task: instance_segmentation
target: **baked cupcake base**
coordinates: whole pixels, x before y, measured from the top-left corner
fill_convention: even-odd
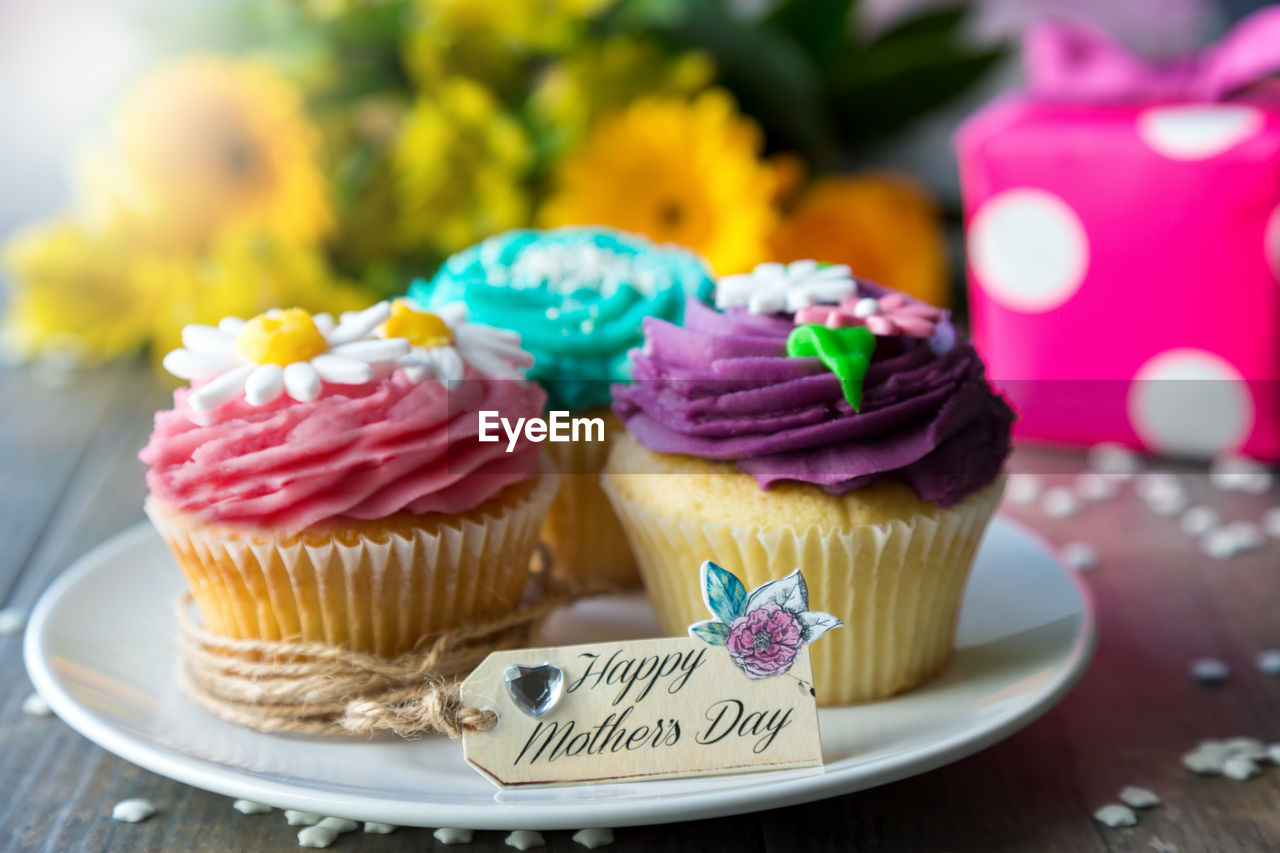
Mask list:
[[[402,513],[373,521],[340,519],[313,526],[294,536],[280,536],[252,527],[206,523],[151,496],[145,509],[182,568],[206,629],[233,638],[316,641],[391,658],[411,650],[426,638],[454,628],[505,616],[520,606],[541,521],[555,493],[555,474],[543,474],[508,487],[480,506],[459,515]]]
[[[561,473],[559,490],[543,526],[542,537],[551,552],[553,575],[572,584],[623,589],[639,587],[640,577],[627,538],[608,498],[601,488],[599,475],[605,464],[613,438],[623,431],[622,425],[608,408],[585,410],[580,417],[600,418],[605,422],[604,442],[583,441],[546,444],[547,452]]]
[[[811,609],[831,613],[845,623],[811,646],[818,705],[839,705],[885,698],[913,687],[940,673],[950,659],[960,603],[979,541],[1003,491],[1003,478],[945,510],[918,498],[906,483],[889,478],[836,498],[807,483],[783,482],[764,492],[753,478],[726,464],[710,463],[695,457],[654,454],[626,435],[617,439],[601,480],[630,539],[645,585],[665,634],[682,635],[690,623],[707,618],[697,575],[702,561],[710,560],[735,573],[749,590],[801,567],[809,590]]]

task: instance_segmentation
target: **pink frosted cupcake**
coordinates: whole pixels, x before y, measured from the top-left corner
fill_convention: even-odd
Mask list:
[[[520,373],[532,361],[512,333],[468,323],[460,305],[434,313],[383,303],[339,321],[293,309],[183,330],[184,348],[168,354],[165,367],[193,384],[175,392],[173,409],[157,413],[154,432],[139,457],[149,466],[147,511],[185,573],[206,629],[234,638],[312,640],[392,657],[409,650],[434,633],[507,614],[519,606],[540,525],[555,491],[553,477],[541,471],[538,446],[523,440],[508,454],[505,444],[478,442],[478,411],[491,410],[511,418],[540,416],[546,395]]]

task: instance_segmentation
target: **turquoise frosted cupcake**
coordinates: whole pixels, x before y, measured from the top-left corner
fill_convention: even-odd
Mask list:
[[[612,436],[621,427],[609,410],[612,384],[631,381],[630,350],[643,344],[643,319],[652,316],[680,325],[687,297],[708,300],[714,286],[705,262],[687,249],[655,245],[644,237],[598,227],[567,227],[548,231],[516,230],[497,235],[450,257],[431,281],[415,281],[408,296],[428,309],[463,299],[473,321],[518,330],[524,348],[536,358],[529,375],[549,392],[548,409],[606,421],[606,441],[547,444],[547,448],[563,475],[560,491],[542,533],[553,552],[558,573],[566,577],[628,587],[639,580],[625,536],[597,482]]]

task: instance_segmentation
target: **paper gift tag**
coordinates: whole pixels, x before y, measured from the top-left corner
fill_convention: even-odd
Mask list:
[[[808,611],[808,592],[799,570],[748,593],[735,575],[707,561],[700,570],[703,597],[712,618],[690,626],[690,637],[596,643],[566,647],[516,650],[492,654],[461,684],[461,701],[468,706],[497,712],[496,727],[463,735],[464,755],[469,763],[499,785],[541,785],[667,778],[820,766],[821,753],[808,644],[842,623],[829,614]]]
[[[772,678],[750,679],[722,648],[688,637],[509,651],[490,655],[461,686],[462,703],[498,712],[496,728],[464,734],[465,760],[500,785],[560,784],[705,775],[814,766],[822,762],[808,651],[803,648],[787,674]],[[541,689],[555,674],[559,669],[560,695],[551,707],[540,707],[554,691]],[[518,686],[508,687],[509,676]]]

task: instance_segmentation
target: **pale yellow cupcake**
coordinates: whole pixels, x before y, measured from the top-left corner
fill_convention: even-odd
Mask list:
[[[606,417],[606,440],[547,444],[547,451],[562,475],[562,486],[543,531],[555,577],[579,589],[636,587],[640,582],[623,532],[596,480],[608,453],[608,438],[620,428],[608,411],[614,384],[630,381],[629,351],[641,343],[641,323],[645,317],[659,317],[679,323],[687,295],[707,297],[712,285],[706,263],[684,247],[655,244],[643,236],[595,226],[569,226],[549,230],[513,229],[488,238],[447,258],[432,280],[413,283],[408,296],[425,306],[437,306],[464,299],[478,321],[516,330],[535,359],[529,375],[548,390],[548,410],[582,418]]]
[[[205,629],[232,638],[320,642],[391,658],[412,650],[426,638],[460,627],[494,620],[514,612],[520,606],[540,525],[555,490],[555,474],[545,474],[508,487],[481,505],[460,514],[398,514],[371,521],[333,519],[315,524],[296,534],[280,535],[249,526],[212,524],[167,506],[153,496],[146,501],[146,512],[168,545],[185,576]]]
[[[605,440],[552,443],[547,445],[547,453],[561,473],[559,489],[543,526],[542,539],[550,550],[555,575],[574,584],[609,589],[627,589],[635,587],[638,581],[636,563],[626,536],[600,483],[600,477],[614,437],[622,432],[621,424],[609,409],[589,409],[581,415],[586,418],[601,418],[605,425]]]
[[[945,510],[918,498],[906,483],[888,479],[835,499],[810,483],[787,482],[763,492],[755,479],[732,468],[687,456],[654,454],[627,435],[617,439],[602,482],[633,546],[648,594],[666,635],[683,634],[691,623],[707,618],[697,568],[708,559],[735,573],[749,590],[801,568],[808,587],[811,609],[836,614],[846,625],[811,647],[817,698],[820,705],[838,705],[884,698],[914,687],[941,672],[950,658],[959,607],[977,545],[1004,488],[1002,479]]]
[[[540,416],[546,395],[518,373],[530,361],[514,334],[468,323],[461,307],[438,316],[403,305],[380,304],[337,321],[295,309],[184,330],[185,347],[165,357],[166,368],[193,383],[175,392],[173,409],[157,412],[153,434],[139,456],[148,466],[146,511],[177,559],[207,631],[239,639],[311,641],[391,657],[410,651],[444,632],[500,619],[519,609],[540,529],[556,490],[556,477],[537,444],[522,438],[513,445],[479,441],[479,412],[492,410],[512,419]]]
[[[1013,413],[987,384],[981,362],[940,310],[852,278],[847,269],[799,262],[720,280],[716,299],[724,312],[690,301],[682,328],[657,320],[646,320],[644,347],[634,354],[635,384],[616,391],[614,407],[629,435],[617,438],[601,479],[632,544],[648,594],[666,633],[680,634],[706,616],[697,571],[703,560],[711,560],[753,588],[800,570],[808,586],[810,606],[844,622],[813,646],[814,683],[820,705],[882,699],[913,687],[942,672],[951,654],[960,605],[979,541],[1001,495]]]

